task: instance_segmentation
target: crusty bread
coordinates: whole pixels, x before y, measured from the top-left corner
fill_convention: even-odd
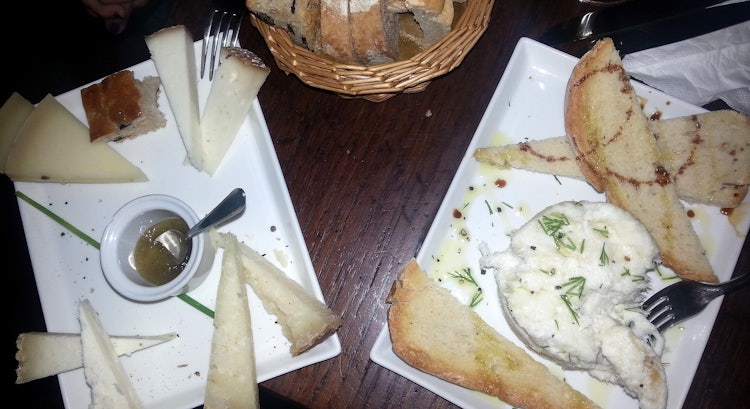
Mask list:
[[[245,3],[247,8],[260,19],[268,24],[284,28],[296,44],[311,50],[319,50],[320,32],[320,0],[246,0]]]
[[[91,142],[101,142],[120,141],[142,135],[164,127],[167,123],[164,114],[159,110],[157,102],[159,89],[161,83],[158,77],[148,76],[141,80],[135,79],[133,71],[123,70],[107,76],[101,81],[80,90],[82,102],[88,122]]]
[[[356,60],[352,42],[349,0],[321,0],[320,11],[320,45],[318,50],[312,50],[320,54],[326,55],[335,60],[342,62],[353,62]]]
[[[750,182],[750,118],[737,112],[724,110],[670,119],[649,122],[659,148],[661,158],[667,170],[673,177],[678,196],[685,201],[729,208],[734,208],[740,205],[746,196]],[[566,137],[555,137],[500,146],[475,149],[474,156],[478,161],[492,164],[504,168],[511,167],[586,180],[575,160],[575,154]]]
[[[412,41],[418,44],[420,51],[425,49],[450,32],[454,15],[453,0],[386,0],[388,3],[388,10],[395,13],[404,14],[410,14],[419,27],[419,31],[410,31],[412,37]]]
[[[383,0],[349,0],[352,44],[356,60],[364,65],[382,64],[392,62],[398,58],[398,48],[399,32],[397,16],[392,13],[388,13]]]
[[[650,121],[651,128],[654,132],[664,163],[673,179],[680,197],[688,201],[711,204],[731,208],[739,206],[746,196],[750,182],[750,117],[731,110],[724,110],[692,116],[683,120]]]
[[[388,324],[394,353],[410,365],[447,381],[494,396],[516,407],[554,409],[597,408],[596,404],[555,376],[542,364],[535,360],[521,348],[495,331],[471,308],[462,304],[447,290],[428,278],[413,258],[405,267],[398,280],[394,282],[389,297]]]
[[[565,110],[565,129],[571,144],[574,148],[579,165],[588,182],[598,191],[605,193],[608,201],[628,210],[644,224],[659,245],[662,262],[684,279],[714,282],[718,280],[712,269],[684,208],[677,195],[673,181],[660,158],[660,153],[646,116],[643,111],[611,39],[606,38],[596,43],[592,49],[585,54],[574,68],[568,83]]]
[[[376,65],[406,59],[426,49],[450,32],[455,15],[454,0],[307,0],[300,3],[289,0],[278,1],[264,0],[245,0],[246,7],[260,19],[268,24],[285,29],[295,43],[315,53],[345,64]],[[455,0],[462,4],[466,0]]]

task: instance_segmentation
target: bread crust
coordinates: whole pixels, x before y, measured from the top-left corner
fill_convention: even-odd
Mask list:
[[[394,282],[387,300],[391,305],[388,312],[388,323],[394,353],[410,365],[447,381],[497,397],[507,403],[523,408],[570,409],[597,408],[596,404],[555,376],[542,364],[536,361],[522,349],[495,331],[471,308],[462,304],[445,289],[430,279],[413,258],[405,267],[398,280]]]
[[[565,111],[565,127],[570,142],[576,152],[578,163],[586,179],[597,191],[604,192],[608,201],[628,210],[644,224],[659,246],[662,262],[682,278],[710,282],[718,281],[706,257],[705,252],[679,199],[671,177],[661,162],[659,151],[645,115],[611,39],[605,37],[584,55],[573,70],[568,84]]]

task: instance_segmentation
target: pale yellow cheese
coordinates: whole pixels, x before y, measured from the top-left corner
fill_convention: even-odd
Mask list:
[[[240,276],[239,245],[235,237],[231,235],[231,239],[226,241],[222,262],[222,268],[217,295],[214,320],[214,327],[204,403],[205,409],[247,409],[260,407],[259,400],[253,338],[246,286]]]
[[[18,335],[16,344],[17,348],[16,358],[18,362],[16,385],[79,368],[83,365],[81,339],[80,334],[39,332],[26,332]],[[176,338],[175,332],[156,336],[110,336],[115,352],[118,356],[127,355]]]
[[[79,319],[81,327],[81,335],[82,353],[86,382],[91,388],[92,401],[88,409],[133,409],[142,408],[143,406],[135,390],[116,353],[110,339],[90,302],[86,298],[79,301]]]
[[[81,122],[51,95],[47,95],[29,115],[10,150],[4,172],[14,181],[74,183],[102,183],[139,182],[148,180],[144,173],[107,144],[91,144],[87,127]]]
[[[200,119],[197,86],[197,75],[194,42],[190,34],[183,24],[162,29],[145,38],[146,43],[162,83],[190,162],[197,169],[202,170],[200,146],[201,142]]]
[[[229,47],[221,49],[221,63],[216,72],[211,87],[201,122],[202,147],[202,169],[213,176],[216,171],[244,121],[261,87],[265,81],[270,71],[256,55],[245,49],[234,47]]]
[[[34,109],[34,105],[19,94],[14,92],[3,105],[0,109],[0,173],[4,173],[5,165],[13,143],[27,118]]]
[[[290,353],[295,356],[303,353],[321,342],[337,331],[342,324],[342,319],[309,291],[299,283],[289,277],[281,270],[256,251],[243,243],[239,243],[242,279],[249,285],[261,301],[267,312],[274,315],[281,326],[282,332],[290,343]],[[220,234],[226,240],[235,240],[231,234]]]

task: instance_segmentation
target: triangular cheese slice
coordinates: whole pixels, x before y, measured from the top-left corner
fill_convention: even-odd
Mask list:
[[[80,334],[40,332],[27,332],[19,335],[16,342],[17,348],[16,358],[18,362],[16,384],[24,383],[76,369],[83,365],[81,339]],[[118,356],[127,355],[165,342],[173,339],[177,336],[175,332],[154,336],[110,336],[115,352]]]
[[[146,37],[145,41],[162,83],[190,162],[196,168],[202,171],[201,154],[201,138],[200,119],[197,86],[197,74],[194,43],[190,34],[184,25],[177,25],[162,29],[151,35]]]
[[[79,303],[79,318],[81,329],[81,338],[84,372],[87,384],[91,387],[92,402],[88,409],[135,409],[143,406],[135,391],[135,390],[116,353],[108,335],[104,329],[93,307],[87,299],[82,299]]]
[[[253,337],[246,285],[241,278],[241,268],[239,244],[234,235],[229,237],[224,248],[220,281],[218,286],[214,322],[214,327],[204,403],[206,409],[260,408]]]
[[[12,146],[6,164],[5,173],[14,181],[73,183],[102,183],[139,182],[148,180],[144,173],[107,144],[90,144],[87,127],[51,95],[47,95],[30,114]]]

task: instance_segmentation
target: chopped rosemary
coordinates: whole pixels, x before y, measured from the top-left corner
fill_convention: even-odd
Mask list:
[[[605,245],[603,242],[602,247],[602,248],[599,259],[600,263],[600,266],[604,266],[608,265],[610,260],[607,253],[605,249]]]
[[[468,305],[473,308],[478,305],[483,299],[482,294],[482,290],[479,284],[473,276],[471,268],[467,267],[468,268],[463,268],[460,272],[458,271],[449,274],[450,277],[458,280],[460,283],[467,282],[474,285],[476,289]]]
[[[574,276],[576,277],[571,277],[568,281],[561,286],[565,291],[565,295],[573,295],[581,298],[585,286],[586,278],[582,276]]]
[[[594,228],[594,230],[602,236],[606,238],[610,237],[609,236],[609,232],[606,227],[604,228]]]
[[[479,285],[474,278],[470,268],[466,268],[462,269],[462,272],[455,271],[455,272],[449,274],[450,277],[457,279],[460,281],[466,281],[473,284],[477,287],[479,287]]]
[[[643,281],[647,278],[643,275],[634,275],[630,273],[629,269],[626,268],[622,274],[620,275],[624,277],[627,276],[631,277],[631,281],[635,282]]]
[[[544,232],[553,239],[557,248],[565,247],[571,250],[575,250],[576,246],[569,237],[568,237],[560,230],[571,223],[564,214],[556,213],[558,214],[547,215],[543,215],[541,219],[538,221]]]
[[[490,215],[494,214],[493,213],[493,210],[491,206],[490,205],[487,200],[484,200],[485,205],[486,205]]]
[[[570,301],[567,295],[565,294],[561,294],[560,297],[563,301],[575,320],[576,324],[579,324],[578,313],[574,310]]]

